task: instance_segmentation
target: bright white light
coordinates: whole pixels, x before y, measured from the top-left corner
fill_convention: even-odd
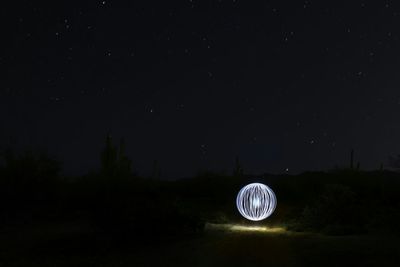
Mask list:
[[[259,221],[264,219],[270,216],[274,211],[276,207],[277,202],[276,197],[273,191],[267,186],[263,184],[259,183],[251,183],[242,188],[237,195],[236,204],[239,211],[242,216],[249,220],[255,221]]]
[[[235,232],[247,232],[251,233],[254,232],[258,232],[267,234],[278,233],[286,233],[286,229],[282,227],[276,227],[256,226],[243,225],[233,224],[218,224],[206,223],[205,227],[207,231],[208,230],[230,231]]]

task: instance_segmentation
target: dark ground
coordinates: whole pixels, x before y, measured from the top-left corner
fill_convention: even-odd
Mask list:
[[[225,230],[207,226],[204,233],[196,236],[184,237],[154,238],[141,241],[139,245],[133,238],[128,240],[123,239],[110,241],[106,236],[90,233],[90,227],[80,223],[70,223],[66,224],[31,227],[17,230],[9,229],[1,231],[0,266],[149,266],[294,266],[400,266],[400,250],[397,238],[386,235],[327,236],[308,233],[296,233],[284,231],[270,232]]]

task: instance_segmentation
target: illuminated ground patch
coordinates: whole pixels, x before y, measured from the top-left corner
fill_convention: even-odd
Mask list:
[[[257,226],[244,225],[236,224],[217,224],[207,223],[206,226],[206,230],[218,230],[222,231],[243,232],[249,232],[270,233],[283,233],[287,232],[285,228],[281,227],[277,227]]]

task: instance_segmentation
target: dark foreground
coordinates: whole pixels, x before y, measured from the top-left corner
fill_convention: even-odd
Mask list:
[[[207,226],[204,234],[188,237],[174,237],[158,239],[149,233],[146,239],[146,233],[141,235],[141,241],[127,240],[123,238],[118,241],[113,238],[88,233],[87,229],[80,224],[68,224],[55,226],[43,226],[21,230],[4,230],[1,234],[0,266],[131,266],[247,266],[396,266],[400,266],[400,251],[398,238],[388,235],[345,236],[337,237],[288,232],[280,229],[271,231],[254,229]]]

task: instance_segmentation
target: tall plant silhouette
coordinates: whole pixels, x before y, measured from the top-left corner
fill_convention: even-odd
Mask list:
[[[106,138],[105,147],[101,154],[101,173],[106,177],[127,177],[132,174],[131,165],[131,160],[127,157],[126,153],[126,149],[125,142],[123,138],[121,138],[119,147],[114,146],[112,142],[112,138],[109,133]]]

